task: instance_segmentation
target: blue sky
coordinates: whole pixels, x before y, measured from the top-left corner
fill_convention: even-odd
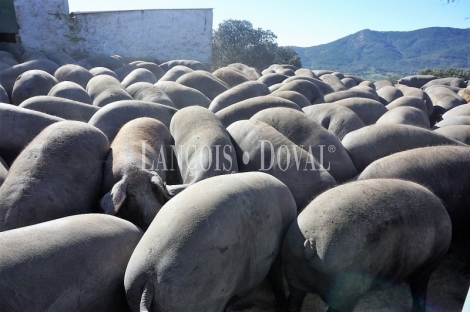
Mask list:
[[[170,0],[166,1],[146,0],[69,0],[70,11],[98,11],[144,9],[195,8],[213,8],[213,28],[216,29],[218,24],[228,19],[249,20],[255,28],[269,29],[277,35],[277,41],[279,45],[284,46],[288,45],[305,47],[327,43],[364,29],[369,29],[379,31],[407,31],[436,26],[443,27],[470,28],[470,0],[458,0],[454,3],[447,4],[447,0],[268,0],[235,0],[230,1],[204,0]]]

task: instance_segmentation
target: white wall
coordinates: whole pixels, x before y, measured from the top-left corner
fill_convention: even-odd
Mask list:
[[[28,50],[37,50],[41,51],[58,50],[68,53],[77,58],[81,58],[91,55],[103,54],[107,55],[118,54],[130,61],[142,59],[162,62],[177,59],[193,59],[208,64],[211,60],[212,9],[139,10],[128,11],[69,13],[68,0],[14,0],[15,9],[19,26],[19,34],[22,45]]]

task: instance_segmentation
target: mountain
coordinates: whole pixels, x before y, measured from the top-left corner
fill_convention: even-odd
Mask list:
[[[328,69],[363,77],[368,78],[382,78],[395,75],[402,76],[416,74],[420,69],[437,67],[444,68],[454,67],[470,69],[470,28],[464,29],[437,27],[423,29],[405,32],[390,31],[384,32],[366,29],[327,44],[303,48],[291,46],[300,57],[303,67],[314,69]]]

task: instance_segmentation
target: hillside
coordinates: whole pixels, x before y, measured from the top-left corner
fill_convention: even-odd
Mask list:
[[[428,67],[437,67],[446,68],[451,67],[470,68],[470,28],[464,29],[434,27],[406,32],[382,32],[366,29],[327,44],[304,48],[291,46],[298,54],[304,67],[312,69],[329,69],[369,78],[382,78],[395,75],[402,76],[416,74],[418,70]]]

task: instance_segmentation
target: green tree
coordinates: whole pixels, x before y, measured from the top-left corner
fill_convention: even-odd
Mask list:
[[[218,29],[213,31],[212,42],[212,70],[237,62],[260,69],[277,62],[284,63],[295,62],[300,66],[300,59],[293,49],[288,48],[278,47],[276,40],[277,36],[272,31],[259,28],[255,29],[251,23],[245,20],[227,20],[219,24]]]
[[[275,63],[280,64],[288,64],[298,67],[296,68],[301,68],[302,66],[300,59],[300,58],[296,52],[292,49],[288,47],[278,47],[277,53],[276,54]]]

